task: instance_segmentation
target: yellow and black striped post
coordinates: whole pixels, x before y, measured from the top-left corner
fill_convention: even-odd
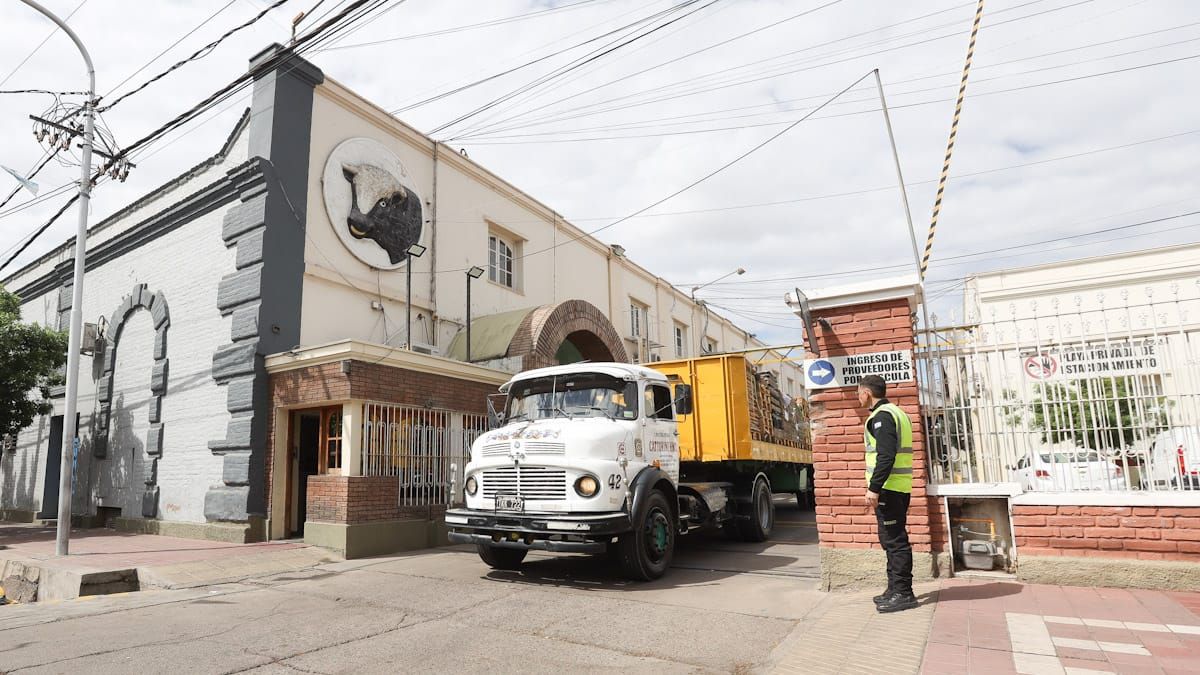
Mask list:
[[[951,162],[959,122],[962,110],[966,87],[984,7],[984,0],[979,0],[972,30],[958,94],[942,170],[940,177],[925,247],[920,266],[920,275],[922,282],[926,275],[929,264],[940,211]]]

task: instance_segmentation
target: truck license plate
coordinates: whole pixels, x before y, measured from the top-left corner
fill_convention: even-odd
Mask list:
[[[519,496],[511,495],[497,495],[495,499],[495,504],[496,510],[523,512],[524,508],[524,498]]]

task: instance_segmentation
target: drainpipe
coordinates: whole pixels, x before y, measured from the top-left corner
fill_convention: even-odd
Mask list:
[[[432,164],[433,164],[431,210],[431,240],[430,279],[429,287],[430,309],[431,344],[437,347],[439,335],[436,288],[437,253],[438,249],[437,240],[438,170],[439,142],[435,140],[433,145]]]

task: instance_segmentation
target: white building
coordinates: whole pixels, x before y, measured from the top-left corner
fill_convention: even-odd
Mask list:
[[[74,500],[76,513],[146,530],[243,540],[288,536],[308,521],[398,527],[396,508],[365,514],[339,500],[363,474],[361,435],[376,421],[368,404],[385,404],[411,427],[419,409],[441,411],[460,432],[486,410],[485,397],[512,371],[572,360],[659,360],[762,347],[752,336],[584,231],[470,159],[426,137],[297,58],[270,48],[251,61],[256,74],[252,106],[216,155],[90,229],[83,320],[106,330],[104,343],[81,365],[79,453]],[[60,416],[39,419],[0,460],[0,508],[10,517],[27,518],[56,504]],[[71,252],[65,244],[2,281],[21,297],[23,319],[64,328],[69,310]],[[785,385],[801,381],[793,365],[766,358]],[[471,284],[472,351],[466,363],[467,284]],[[483,273],[473,282],[467,272],[475,266]]]

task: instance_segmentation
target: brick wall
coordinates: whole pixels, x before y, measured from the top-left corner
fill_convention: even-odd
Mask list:
[[[353,524],[402,519],[422,519],[439,517],[445,510],[442,506],[402,507],[398,506],[398,478],[382,476],[322,476],[309,476],[308,485],[306,519],[313,521]]]
[[[402,405],[437,407],[472,413],[487,413],[487,395],[497,391],[496,385],[425,373],[360,361],[350,361],[350,375],[343,373],[341,362],[325,364],[274,374],[271,378],[272,411],[280,407],[316,406],[353,399],[377,401]],[[384,481],[389,484],[378,486],[380,490],[390,490],[390,497],[378,497],[396,509],[398,487],[394,478],[352,477],[367,482],[353,483],[353,489],[333,485],[347,477],[320,476],[310,477],[308,519],[334,522],[361,522],[405,516],[400,510],[385,518],[368,517],[358,512],[358,502],[374,503],[376,499],[369,480]],[[268,513],[271,507],[275,443],[275,418],[273,412],[269,417],[267,475],[265,485]],[[319,489],[330,493],[314,499],[313,480],[319,480]],[[354,505],[348,513],[345,509],[347,497],[353,497]],[[428,516],[428,509],[423,507],[412,512]],[[351,516],[367,520],[350,521]],[[340,499],[342,511],[335,510]]]
[[[876,518],[863,499],[866,484],[863,434],[866,412],[858,404],[855,387],[818,390],[812,394],[813,446],[817,528],[821,547],[867,549],[878,544]],[[817,327],[818,341],[823,357],[913,348],[913,331],[907,299],[899,299],[814,312],[814,317],[827,319],[832,328]],[[918,401],[918,387],[914,382],[889,386],[888,399],[906,411],[914,425],[914,486],[908,518],[910,538],[916,551],[940,551],[944,549],[944,529],[939,499],[926,496],[925,446]]]
[[[1041,506],[1015,505],[1013,509],[1014,534],[1019,556],[1068,556],[1200,562],[1200,507]]]

